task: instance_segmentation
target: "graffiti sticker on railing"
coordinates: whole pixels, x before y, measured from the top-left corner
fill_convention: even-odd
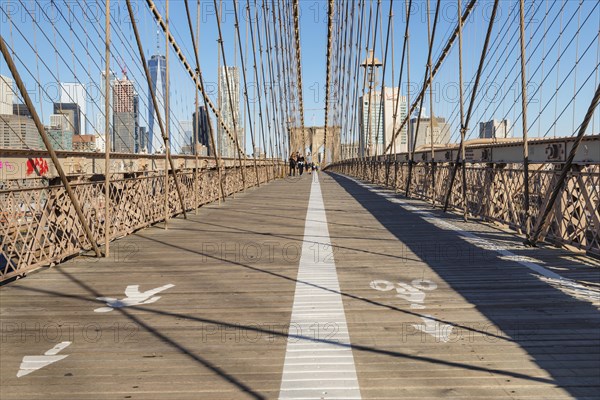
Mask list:
[[[34,158],[32,159],[28,159],[26,164],[27,166],[27,173],[26,171],[27,177],[35,172],[39,176],[43,176],[47,173],[49,169],[47,161],[42,158]]]

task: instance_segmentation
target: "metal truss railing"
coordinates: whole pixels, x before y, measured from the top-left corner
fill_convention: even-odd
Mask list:
[[[51,186],[32,186],[23,188],[11,188],[0,191],[0,282],[22,275],[37,268],[60,262],[67,257],[78,254],[92,247],[63,185]],[[110,183],[109,223],[105,225],[105,181],[73,183],[72,188],[82,207],[83,214],[98,246],[105,241],[105,226],[109,226],[111,240],[164,220],[165,172],[153,171],[148,173],[130,178],[112,179]],[[190,210],[220,199],[218,172],[217,168],[207,168],[197,172],[193,169],[178,170],[177,177],[180,181],[182,195],[186,209]],[[259,182],[263,183],[282,175],[285,166],[280,161],[262,162],[256,170],[250,163],[245,167],[247,180],[245,186],[239,166],[223,168],[222,179],[226,195],[231,195]],[[175,187],[174,177],[171,173],[167,190],[169,217],[183,212]],[[198,188],[199,193],[194,193],[194,188]]]
[[[520,233],[532,230],[548,202],[549,194],[556,185],[560,172],[560,165],[547,163],[530,165],[529,183],[530,213],[533,217],[527,226],[527,218],[524,206],[524,176],[521,164],[487,163],[485,164],[472,164],[466,168],[466,200],[465,205],[468,215],[487,221],[500,223],[515,229]],[[600,164],[588,164],[586,165],[574,165],[564,181],[561,191],[542,230],[543,237],[546,241],[562,245],[567,245],[600,257]],[[383,160],[345,161],[329,165],[328,170],[386,186],[404,192],[409,168],[407,162],[395,161],[391,159]],[[437,163],[435,169],[435,187],[431,185],[432,178],[431,163],[419,163],[413,165],[413,169],[410,196],[439,204],[444,204],[453,166],[451,163]],[[463,210],[462,186],[463,174],[459,169],[449,199],[449,207],[455,210]]]

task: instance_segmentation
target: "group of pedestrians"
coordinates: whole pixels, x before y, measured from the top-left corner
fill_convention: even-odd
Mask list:
[[[296,176],[296,169],[299,176],[303,175],[304,171],[308,171],[309,175],[313,171],[318,171],[318,165],[314,163],[310,162],[306,163],[304,156],[297,152],[291,155],[289,159],[289,167],[290,169],[289,176]]]

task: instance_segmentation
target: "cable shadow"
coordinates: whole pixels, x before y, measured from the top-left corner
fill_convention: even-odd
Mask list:
[[[441,360],[431,357],[415,355],[356,344],[341,343],[337,341],[294,333],[287,333],[275,330],[262,328],[257,326],[240,324],[170,312],[143,306],[130,306],[129,309],[159,315],[206,324],[216,325],[232,329],[242,329],[246,331],[280,337],[287,340],[301,340],[311,342],[317,342],[339,347],[349,348],[358,351],[417,361],[425,362],[473,371],[491,373],[535,382],[551,384],[555,382],[551,379],[531,376],[525,374],[493,368],[480,367],[459,362]],[[166,336],[158,332],[135,316],[120,307],[118,310],[125,316],[159,338],[164,340],[175,348],[181,351],[208,368],[215,372],[229,382],[257,398],[263,399],[260,394],[255,393],[244,384],[240,382],[209,362],[192,353],[187,349]],[[15,287],[15,289],[40,293],[60,297],[89,302],[92,299],[77,295],[72,295],[40,288],[33,288]],[[68,278],[90,291],[89,287],[64,271],[60,272]],[[97,292],[92,296],[99,296]]]
[[[231,384],[249,395],[252,399],[263,400],[267,398],[264,395],[260,394],[244,383],[204,358],[196,354],[191,350],[168,336],[162,333],[135,315],[131,313],[124,307],[113,309],[117,311],[134,323],[143,328],[148,332],[204,367],[210,370],[227,382]],[[74,283],[88,292],[95,298],[105,295],[98,292],[68,272],[63,268],[55,268],[58,272]],[[81,296],[76,296],[48,291],[41,289],[23,288],[16,286],[15,289],[22,289],[57,295],[58,296],[88,301],[91,299]],[[143,308],[137,307],[129,307],[132,309],[138,309],[143,310]]]
[[[188,218],[187,222],[229,229],[233,231],[252,234],[283,239],[302,243],[304,238],[299,236],[295,237],[267,232],[262,232],[230,226],[215,224],[204,221],[195,221]],[[383,256],[395,259],[399,259],[409,261],[420,261],[417,259],[408,259],[404,256],[397,256],[389,254],[375,252],[367,250],[350,247],[341,246],[331,242],[332,249],[336,249],[359,252],[361,253],[375,255]],[[344,237],[334,236],[330,236],[331,239],[339,239]]]
[[[600,355],[594,361],[577,359],[578,354],[600,354],[600,312],[590,302],[570,296],[559,289],[539,279],[535,272],[513,261],[504,259],[495,250],[482,248],[462,239],[455,231],[443,229],[425,220],[417,213],[413,213],[341,175],[331,174],[337,185],[343,189],[393,235],[412,250],[418,246],[415,231],[437,240],[443,240],[474,249],[468,253],[477,252],[483,254],[488,263],[474,262],[465,254],[461,263],[450,263],[434,259],[428,260],[428,266],[433,271],[489,321],[510,337],[537,365],[551,376],[555,384],[575,397],[590,396],[593,387],[600,387],[600,380],[591,376],[600,376]],[[517,334],[508,334],[524,321],[536,329],[535,335],[524,337]],[[449,222],[459,221],[458,217],[442,214],[440,210],[431,208],[427,211],[434,216]],[[535,251],[551,252],[557,250],[546,248]],[[565,368],[573,372],[572,376],[565,376]],[[528,256],[535,258],[535,252],[527,252]],[[326,192],[324,192],[325,204],[328,205]],[[479,283],[473,286],[473,277]]]
[[[253,212],[245,210],[229,210],[227,211],[238,213],[245,215],[247,214],[256,215],[262,217],[268,216],[269,217],[273,217],[272,209],[268,208],[271,213],[267,214],[257,212]],[[276,217],[284,219],[295,220],[299,221],[303,224],[308,221],[313,222],[321,222],[316,220],[308,220],[305,218],[292,217],[284,215],[275,215]],[[366,229],[357,225],[351,224],[328,223],[329,224],[337,225],[341,226],[353,228],[357,228]],[[370,227],[366,230],[379,230],[379,228],[370,228]]]
[[[240,267],[286,280],[295,283],[299,283],[346,297],[379,307],[382,307],[394,311],[418,317],[425,317],[425,315],[408,310],[404,310],[387,304],[382,303],[352,294],[338,291],[309,282],[296,279],[276,272],[264,270],[241,262],[213,255],[203,252],[186,248],[175,244],[169,243],[145,236],[141,234],[136,234],[138,236],[157,243],[173,248],[211,259]],[[476,333],[506,341],[511,341],[506,336],[497,335],[459,324],[451,323],[454,326]],[[451,324],[448,321],[429,316],[426,317],[440,323]],[[307,243],[322,244],[318,242],[313,242],[307,241]]]

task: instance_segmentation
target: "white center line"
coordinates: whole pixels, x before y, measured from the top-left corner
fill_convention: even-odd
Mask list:
[[[361,398],[345,315],[328,228],[320,184],[318,179],[313,179],[306,218],[304,238],[298,273],[288,341],[279,398],[284,399],[341,399],[348,400]]]

